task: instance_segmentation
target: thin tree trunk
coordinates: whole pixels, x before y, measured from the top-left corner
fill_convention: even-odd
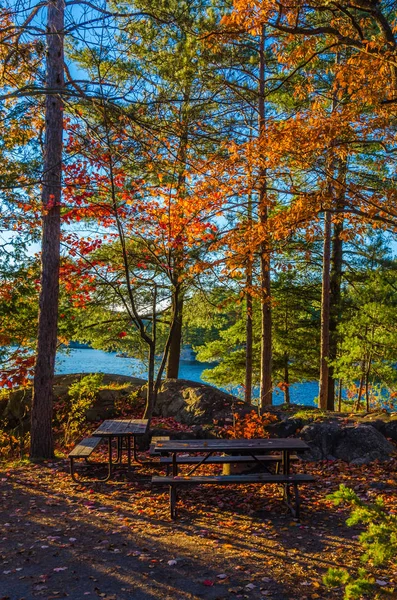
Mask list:
[[[251,404],[252,398],[252,380],[253,358],[253,305],[252,292],[251,292],[253,280],[252,273],[252,262],[250,258],[248,258],[246,273],[246,289],[247,287],[246,296],[246,350],[245,373],[245,389],[244,400],[247,405]]]
[[[340,308],[341,296],[341,283],[343,259],[343,242],[340,236],[343,230],[343,221],[334,225],[332,244],[331,272],[330,277],[330,307],[329,330],[329,361],[332,363],[337,357],[338,343],[337,328],[339,323],[341,307]],[[334,366],[330,364],[328,370],[328,391],[327,406],[328,410],[334,410],[335,400],[335,389]]]
[[[358,411],[360,408],[362,395],[363,391],[365,376],[365,359],[363,359],[362,364],[362,370],[360,379],[358,396],[355,410]]]
[[[253,361],[253,300],[252,296],[253,274],[253,261],[250,252],[247,257],[246,266],[246,352],[245,375],[245,389],[244,400],[247,405],[251,404],[252,400],[252,383]],[[251,230],[252,220],[252,196],[249,194],[248,201],[248,212],[247,216],[248,220],[248,226]]]
[[[149,344],[148,371],[148,380],[147,387],[146,404],[144,413],[143,418],[151,420],[153,413],[156,401],[157,392],[155,382],[155,344]]]
[[[365,388],[366,406],[366,410],[368,413],[370,409],[369,402],[369,379],[370,369],[371,357],[369,357],[365,377]]]
[[[183,296],[180,294],[178,300],[174,300],[175,308],[176,311],[175,326],[173,330],[170,343],[166,374],[167,379],[178,379],[181,348],[183,317]]]
[[[265,241],[261,243],[260,254],[260,273],[261,303],[261,354],[260,377],[260,404],[262,408],[272,404],[272,318],[271,309],[270,252],[268,230],[267,179],[266,169],[262,167],[259,174],[259,205],[258,210],[260,223],[262,227],[262,233]],[[259,52],[259,102],[258,106],[259,110],[259,135],[261,136],[265,133],[266,125],[265,98],[265,27],[262,25]]]
[[[341,312],[341,286],[343,262],[343,245],[342,234],[344,226],[343,218],[335,223],[333,228],[330,285],[330,298],[329,343],[329,360],[331,363],[337,359],[338,341],[337,328],[339,323]],[[338,178],[342,185],[342,190],[337,199],[336,204],[336,210],[341,214],[345,205],[345,199],[344,186],[346,181],[347,167],[347,160],[339,161]],[[335,387],[334,368],[333,364],[329,364],[328,381],[328,391],[327,406],[328,410],[334,410],[335,402]]]
[[[165,370],[168,359],[171,341],[173,336],[176,325],[176,321],[177,317],[176,307],[179,302],[180,289],[178,285],[174,282],[175,286],[174,297],[173,299],[174,305],[172,313],[172,319],[167,339],[164,347],[163,354],[156,377],[154,384],[155,396],[155,401],[156,401],[159,388],[160,388],[163,374],[164,370]],[[156,346],[156,338],[154,338],[154,343]],[[155,309],[153,306],[153,312]]]
[[[156,350],[157,328],[156,314],[157,308],[157,286],[155,283],[154,288],[152,302],[152,322],[151,341],[149,342],[148,369],[148,377],[146,401],[145,411],[143,417],[149,420],[149,427],[150,425],[150,421],[153,415],[154,410],[157,397],[157,381],[155,378],[155,358]]]
[[[338,384],[338,412],[341,412],[342,396],[342,380],[340,377]]]
[[[52,416],[53,406],[53,384],[57,338],[59,285],[60,245],[60,204],[61,198],[63,115],[62,92],[64,88],[64,0],[50,0],[48,4],[47,22],[47,46],[46,87],[47,93],[45,107],[46,132],[45,137],[42,193],[41,197],[43,210],[42,250],[41,257],[41,287],[39,307],[37,354],[34,377],[31,419],[31,441],[30,454],[31,458],[53,458]]]
[[[328,363],[329,357],[329,330],[330,308],[330,270],[331,248],[331,214],[329,210],[324,210],[324,234],[323,257],[322,282],[321,315],[321,329],[320,352],[320,378],[319,407],[323,410],[328,410],[329,376],[329,367]]]
[[[284,391],[284,399],[286,404],[290,404],[290,400],[289,379],[289,357],[287,352],[285,352],[283,357],[284,363],[284,382],[285,386]]]
[[[340,278],[342,254],[342,247],[339,245],[334,232],[334,249],[336,253],[335,257],[338,263],[332,281],[331,270],[331,247],[332,223],[330,210],[324,210],[324,244],[322,290],[321,323],[321,331],[320,378],[319,404],[321,409],[335,411],[335,382],[333,374],[333,366],[329,364],[336,356],[337,341],[336,336],[336,330],[340,296]],[[341,205],[341,197],[334,198],[334,187],[333,183],[336,173],[335,157],[333,151],[333,143],[329,149],[327,174],[330,197],[334,199],[337,207]],[[333,96],[331,112],[335,112],[337,105],[337,95],[336,90]],[[343,181],[346,175],[346,162],[340,171],[339,176],[343,175]],[[335,57],[335,62],[339,65],[339,52]],[[331,327],[335,328],[331,340]],[[331,311],[334,319],[331,324]],[[332,291],[337,298],[331,297]]]

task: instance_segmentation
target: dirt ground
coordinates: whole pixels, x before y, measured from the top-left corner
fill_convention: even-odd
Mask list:
[[[342,482],[354,488],[359,495],[368,499],[379,494],[383,496],[390,511],[396,512],[397,459],[387,463],[362,467],[351,467],[341,462],[305,465],[305,472],[312,472],[318,478],[315,486],[302,487],[302,523],[294,522],[283,503],[278,486],[259,486],[218,488],[210,486],[180,491],[179,520],[171,523],[168,512],[168,495],[164,489],[151,489],[150,477],[154,470],[140,470],[107,483],[75,484],[68,474],[68,462],[63,460],[37,465],[19,463],[4,465],[0,473],[0,600],[19,600],[68,598],[72,600],[96,599],[143,600],[232,599],[236,598],[284,600],[342,599],[343,590],[324,588],[322,577],[328,567],[343,566],[355,571],[360,565],[359,529],[345,526],[348,509],[331,505],[325,496]],[[397,598],[397,566],[396,571],[372,569],[380,588],[390,590],[389,598]]]

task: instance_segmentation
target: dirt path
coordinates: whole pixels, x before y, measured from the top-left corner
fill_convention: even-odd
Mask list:
[[[68,475],[66,460],[38,466],[13,465],[0,473],[0,559],[0,600],[22,600],[67,598],[77,600],[100,598],[123,600],[166,600],[242,598],[282,600],[331,599],[342,598],[342,590],[327,590],[322,583],[322,576],[329,566],[343,566],[355,569],[359,566],[357,531],[345,525],[346,510],[331,506],[324,497],[344,481],[366,498],[382,492],[390,505],[392,511],[396,508],[396,461],[366,469],[334,463],[310,468],[322,480],[315,487],[303,490],[303,513],[301,525],[293,521],[280,500],[280,492],[276,487],[224,488],[199,488],[183,492],[179,519],[175,524],[169,521],[167,494],[151,490],[148,477],[138,473],[129,481],[119,481],[85,487],[74,484]],[[392,586],[397,574],[379,570],[375,576]]]

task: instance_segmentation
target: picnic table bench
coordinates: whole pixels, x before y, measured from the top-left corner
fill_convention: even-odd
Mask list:
[[[102,442],[102,438],[86,437],[79,442],[69,454],[70,464],[70,473],[73,480],[77,482],[78,480],[76,479],[74,467],[74,459],[84,458],[89,463],[89,458],[98,445]]]
[[[152,485],[168,485],[170,492],[170,514],[172,519],[176,519],[177,488],[180,486],[204,484],[217,485],[247,485],[256,483],[265,484],[277,483],[283,486],[283,498],[294,516],[299,520],[300,510],[299,485],[314,482],[314,477],[307,474],[290,474],[291,452],[299,452],[308,449],[308,445],[301,439],[293,439],[273,438],[275,439],[231,440],[200,440],[170,441],[158,442],[155,447],[155,451],[162,455],[172,455],[165,463],[168,467],[172,465],[172,476],[156,476],[152,478]],[[227,475],[192,475],[201,466],[205,464],[242,462],[247,460],[266,467],[269,461],[279,463],[283,473],[263,473]],[[193,464],[194,466],[186,476],[178,476],[178,464]],[[195,454],[204,452],[204,456],[193,456],[193,461],[184,462],[188,457],[179,456],[180,452]],[[227,456],[214,456],[214,453],[225,452]],[[294,503],[290,502],[292,498],[291,487],[294,492]],[[277,451],[276,456],[268,453],[273,451]]]
[[[107,464],[108,470],[107,475],[103,478],[97,479],[97,481],[106,481],[110,479],[112,475],[114,465],[122,465],[123,450],[125,445],[127,452],[127,461],[128,469],[130,470],[133,458],[135,463],[140,464],[136,451],[136,438],[145,434],[148,426],[148,419],[121,419],[119,420],[106,420],[93,432],[91,437],[84,438],[69,454],[70,464],[70,473],[73,480],[81,484],[81,481],[76,479],[74,460],[80,458],[84,458],[87,462],[92,453],[99,444],[106,438],[108,442],[108,459]],[[115,461],[113,459],[113,452],[112,443],[115,438],[117,453]]]

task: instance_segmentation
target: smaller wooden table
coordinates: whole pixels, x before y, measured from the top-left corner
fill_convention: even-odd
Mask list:
[[[146,434],[148,427],[148,419],[127,419],[123,420],[105,420],[92,434],[93,437],[108,438],[108,474],[104,481],[106,481],[111,478],[114,464],[122,464],[123,443],[126,439],[127,459],[128,469],[130,470],[132,462],[131,459],[131,451],[135,463],[140,464],[137,454],[136,438]],[[117,439],[117,456],[115,461],[113,461],[112,444],[113,439]]]

